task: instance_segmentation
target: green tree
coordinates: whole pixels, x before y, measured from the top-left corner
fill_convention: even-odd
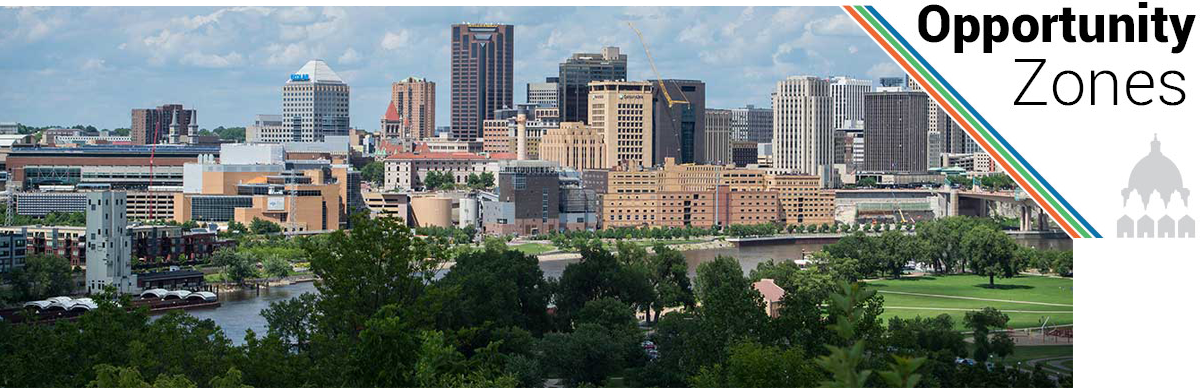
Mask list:
[[[255,217],[249,225],[250,231],[254,234],[262,235],[278,233],[282,231],[282,230],[278,224]]]
[[[272,255],[267,257],[266,259],[262,261],[264,274],[270,278],[282,278],[286,277],[290,274],[292,267],[288,260],[279,256]]]
[[[9,300],[17,302],[40,300],[52,297],[72,294],[75,288],[71,267],[67,259],[60,257],[36,254],[25,258],[25,266],[17,267],[11,271],[9,281],[11,285]]]
[[[495,175],[491,172],[486,171],[481,173],[479,177],[479,183],[482,188],[490,188],[495,186]]]
[[[1015,345],[1011,337],[1005,332],[990,334],[993,329],[1002,329],[1006,327],[1009,320],[1007,315],[990,306],[977,311],[969,311],[965,313],[964,324],[971,329],[975,345],[974,358],[979,363],[986,362],[991,354],[1003,358],[1012,353]]]
[[[971,269],[976,275],[989,277],[989,286],[994,287],[996,276],[1007,278],[1015,276],[1018,270],[1016,261],[1014,257],[1017,247],[1012,238],[996,228],[982,225],[977,225],[966,233],[962,242],[964,253],[969,259]]]
[[[623,365],[622,358],[623,353],[618,341],[615,341],[609,330],[598,324],[580,324],[572,333],[551,333],[546,335],[540,346],[543,357],[542,361],[550,375],[564,379],[572,385],[587,384],[597,385],[604,383],[607,377],[620,370]]]
[[[381,187],[384,183],[385,171],[383,162],[376,160],[364,165],[361,169],[361,175],[363,179],[376,185]]]
[[[225,248],[217,251],[213,254],[212,259],[213,264],[223,267],[223,273],[227,279],[240,285],[245,284],[246,279],[253,278],[258,275],[258,270],[256,266],[257,261],[250,255],[232,248]]]
[[[539,336],[550,328],[550,317],[547,313],[547,307],[550,303],[551,291],[536,258],[508,248],[500,240],[490,240],[501,244],[490,244],[485,250],[466,253],[456,257],[454,268],[435,284],[440,288],[454,290],[457,300],[443,309],[440,320],[445,328],[459,329],[492,325],[496,327],[520,327]],[[483,346],[486,342],[477,345]]]

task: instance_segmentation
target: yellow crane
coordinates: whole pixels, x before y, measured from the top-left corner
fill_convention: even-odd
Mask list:
[[[690,104],[682,90],[679,90],[679,95],[682,100],[675,100],[668,91],[664,82],[653,61],[651,53],[640,31],[636,28],[632,22],[627,22],[627,23],[637,36],[647,56],[648,60],[657,80],[659,87],[663,92],[663,96],[667,101],[669,109],[677,104]]]

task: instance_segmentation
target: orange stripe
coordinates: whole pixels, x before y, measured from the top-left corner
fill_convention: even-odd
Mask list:
[[[877,31],[872,28],[853,7],[848,5],[843,7],[893,58],[898,63],[924,87],[928,94],[940,103],[945,111],[949,114],[964,128],[970,129],[969,133],[981,146],[985,148],[997,163],[1001,165],[1012,178],[1025,189],[1038,204],[1058,222],[1060,226],[1074,238],[1080,238],[1079,234],[1050,206],[1044,200],[1008,163],[978,134],[977,130],[964,119],[953,109],[944,109],[952,106],[944,100],[929,83],[898,54]]]

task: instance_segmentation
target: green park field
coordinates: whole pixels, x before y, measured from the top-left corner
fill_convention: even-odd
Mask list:
[[[902,318],[923,317],[935,317],[944,313],[954,318],[960,329],[968,330],[961,324],[966,311],[990,306],[1005,312],[1010,318],[1008,326],[1012,328],[1038,327],[1047,316],[1051,325],[1071,324],[1073,320],[1073,284],[1071,279],[1036,276],[1022,276],[1009,279],[997,279],[994,288],[988,287],[988,278],[972,275],[954,275],[950,276],[929,276],[873,281],[866,283],[870,288],[876,290],[883,296],[885,311],[882,318],[886,321],[895,315]]]

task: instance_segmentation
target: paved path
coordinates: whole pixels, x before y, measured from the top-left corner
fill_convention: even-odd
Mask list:
[[[889,306],[885,305],[884,309],[898,309],[921,310],[935,310],[958,311],[978,311],[980,308],[961,308],[939,307],[922,307],[900,306]],[[1000,312],[1009,313],[1036,313],[1059,314],[1073,314],[1073,310],[1053,310],[1049,311],[1041,310],[999,310]]]
[[[906,295],[917,296],[956,299],[973,300],[1009,303],[1028,304],[1049,306],[1066,307],[1073,307],[1073,305],[1041,302],[1023,301],[996,299],[957,296],[933,294],[916,293],[908,292],[894,291],[878,290],[877,292],[882,293]]]
[[[1064,374],[1068,376],[1072,375],[1073,369],[1063,365],[1064,362],[1073,360],[1073,356],[1059,356],[1055,357],[1051,357],[1030,360],[1024,365],[1031,371],[1036,364],[1043,364],[1043,370],[1047,372],[1052,378],[1057,378],[1057,374]],[[1046,368],[1047,365],[1056,369]]]

